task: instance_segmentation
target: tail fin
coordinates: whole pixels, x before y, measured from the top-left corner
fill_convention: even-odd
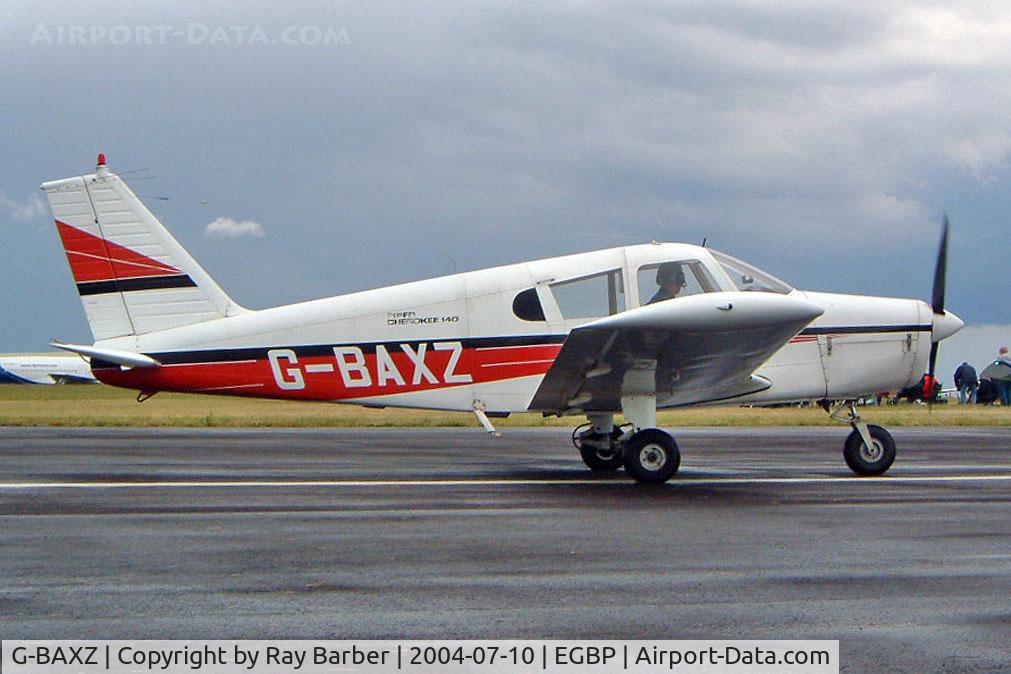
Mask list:
[[[47,196],[95,341],[174,328],[245,312],[243,308],[232,301],[143,204],[123,181],[107,169],[104,155],[99,155],[98,166],[94,174],[47,182],[41,186]]]

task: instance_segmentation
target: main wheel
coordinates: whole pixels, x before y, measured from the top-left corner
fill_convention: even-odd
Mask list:
[[[636,433],[625,443],[624,456],[625,469],[634,479],[641,483],[662,483],[667,481],[677,472],[680,462],[680,454],[677,444],[672,436],[660,429],[643,429]]]
[[[844,457],[847,464],[852,471],[858,475],[865,476],[880,475],[887,471],[894,461],[896,454],[896,446],[893,438],[887,430],[877,425],[868,425],[867,429],[871,439],[871,448],[867,447],[858,431],[853,430],[847,438],[844,447]]]
[[[580,454],[584,462],[593,472],[608,473],[613,473],[620,469],[623,464],[623,458],[620,451],[616,448],[607,450],[588,446],[580,448]]]
[[[576,429],[573,434],[573,441],[586,465],[594,472],[608,473],[615,472],[621,468],[623,464],[622,452],[616,441],[622,434],[620,428],[614,426],[609,438],[590,432],[585,435],[579,433],[581,427]],[[598,446],[606,439],[609,446],[605,448]]]

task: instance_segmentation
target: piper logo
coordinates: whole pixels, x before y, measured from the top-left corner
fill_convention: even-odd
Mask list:
[[[267,356],[277,386],[283,390],[300,390],[305,388],[306,376],[311,374],[339,372],[344,388],[397,387],[418,386],[424,384],[445,384],[450,385],[472,383],[472,375],[456,372],[463,350],[462,342],[457,341],[431,343],[421,342],[414,346],[407,343],[399,344],[399,349],[392,352],[385,345],[376,344],[374,358],[368,358],[360,346],[339,346],[333,347],[335,363],[322,363],[300,364],[296,353],[291,349],[275,349],[268,351]],[[434,366],[432,352],[449,352],[449,356],[442,368]]]

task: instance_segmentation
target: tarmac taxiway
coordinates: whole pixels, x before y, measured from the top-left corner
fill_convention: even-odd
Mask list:
[[[893,429],[900,455],[887,477],[867,479],[850,475],[840,451],[848,429],[834,428],[681,430],[682,470],[672,483],[659,486],[637,486],[622,475],[600,478],[585,470],[563,429],[506,429],[502,438],[488,438],[475,429],[291,430],[99,429],[0,429],[0,638],[821,638],[841,640],[842,671],[1009,671],[1011,661],[1011,429]]]

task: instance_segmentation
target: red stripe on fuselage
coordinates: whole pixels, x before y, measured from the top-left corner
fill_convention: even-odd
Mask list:
[[[75,281],[79,283],[172,274],[180,274],[180,270],[117,244],[56,220],[56,225],[64,247]]]
[[[458,363],[449,368],[453,350],[435,350],[432,342],[427,342],[424,354],[424,371],[417,367],[409,354],[395,347],[385,350],[389,357],[381,371],[377,352],[362,355],[367,381],[356,361],[349,369],[348,386],[335,355],[290,358],[281,356],[273,366],[269,359],[180,364],[161,367],[122,370],[118,368],[98,368],[93,371],[99,380],[110,385],[147,391],[172,391],[255,397],[328,401],[403,394],[472,384],[481,384],[547,373],[562,344],[493,348],[460,348]],[[471,381],[460,381],[459,377],[469,377]],[[417,354],[418,343],[411,345]],[[284,388],[283,383],[293,388]]]

